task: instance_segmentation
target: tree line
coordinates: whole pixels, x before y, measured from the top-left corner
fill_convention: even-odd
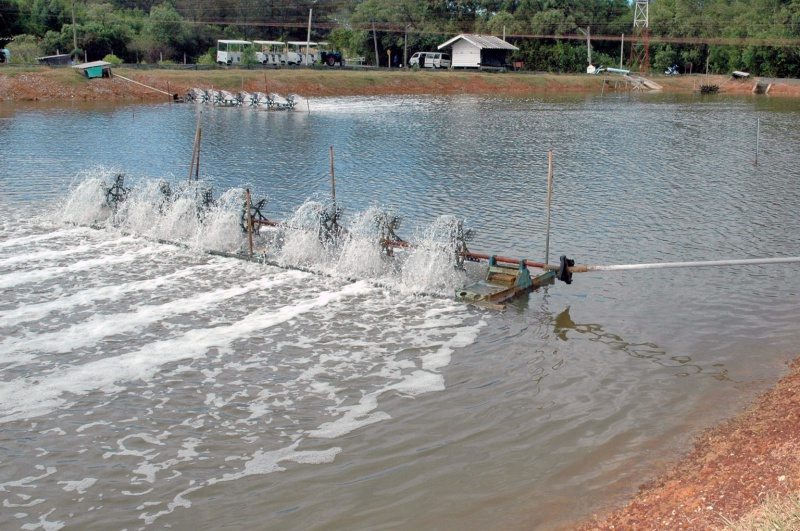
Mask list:
[[[346,56],[364,56],[371,65],[418,51],[430,50],[459,32],[503,35],[520,49],[510,59],[522,62],[528,70],[563,72],[584,72],[587,63],[586,42],[567,37],[584,31],[596,36],[625,36],[626,47],[620,55],[620,42],[601,38],[592,41],[592,58],[595,65],[617,66],[621,56],[626,67],[639,68],[630,60],[640,54],[631,54],[634,8],[628,0],[301,0],[291,3],[284,0],[0,0],[0,39],[14,38],[7,46],[14,62],[35,62],[35,57],[60,52],[96,60],[111,55],[126,63],[214,62],[214,48],[218,39],[306,40],[309,11],[312,11],[312,40],[324,40]],[[756,75],[800,78],[800,0],[652,0],[649,7],[649,26],[654,41],[650,46],[650,61],[656,71],[678,63],[680,69],[721,73],[744,69]],[[728,39],[722,44],[713,43],[723,37]],[[656,42],[662,37],[671,42]]]

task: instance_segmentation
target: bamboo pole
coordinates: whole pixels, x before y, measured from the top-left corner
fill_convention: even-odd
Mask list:
[[[188,179],[191,183],[197,156],[197,153],[199,142],[198,138],[200,129],[200,115],[198,114],[194,139],[193,146],[192,156],[188,175]]]
[[[760,118],[761,117],[757,118],[757,132],[755,146],[755,160],[754,165],[758,165],[759,148],[760,138]]]
[[[199,127],[197,134],[197,150],[195,166],[195,180],[198,181],[199,179],[200,155],[201,151],[201,147],[202,127]]]
[[[551,222],[551,206],[553,183],[553,154],[552,150],[548,150],[548,166],[547,189],[547,194],[546,207],[547,211],[546,226],[546,241],[545,264],[549,263],[550,226]]]
[[[248,235],[249,255],[252,259],[253,253],[253,222],[251,210],[251,195],[248,187],[245,191],[245,206],[246,210],[247,230]]]
[[[336,201],[336,185],[334,165],[334,148],[332,144],[330,147],[330,164],[331,186],[332,201],[335,205]]]

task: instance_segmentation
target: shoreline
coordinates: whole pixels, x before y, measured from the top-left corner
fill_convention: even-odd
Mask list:
[[[687,453],[655,478],[638,487],[638,491],[623,507],[613,508],[577,525],[580,531],[624,529],[716,529],[740,525],[742,529],[751,528],[768,510],[764,504],[785,501],[800,494],[800,357],[789,364],[788,372],[735,416],[700,433]],[[800,503],[788,512],[800,519]]]
[[[492,73],[465,71],[434,71],[307,69],[224,69],[202,70],[170,69],[142,69],[121,67],[111,69],[121,75],[169,93],[182,96],[193,87],[222,89],[232,91],[292,93],[306,97],[420,95],[455,95],[459,94],[517,96],[548,94],[588,94],[606,91],[626,91],[630,89],[614,87],[622,79],[617,76],[518,72]],[[71,68],[25,67],[7,65],[0,68],[0,101],[96,101],[119,102],[162,102],[170,99],[166,95],[126,81],[118,77],[88,80]],[[752,95],[758,79],[734,80],[726,76],[685,75],[681,76],[650,75],[650,79],[662,86],[661,94],[691,94],[697,92],[701,84],[714,84],[720,87],[720,94]],[[770,86],[768,96],[800,97],[800,80],[786,79],[782,80],[761,80],[762,86]]]

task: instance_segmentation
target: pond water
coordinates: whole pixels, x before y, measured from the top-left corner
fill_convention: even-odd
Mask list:
[[[0,104],[0,419],[0,528],[266,527],[288,529],[561,528],[625,498],[697,431],[730,413],[779,375],[800,344],[800,265],[783,265],[581,274],[572,283],[547,286],[497,312],[459,305],[448,296],[465,278],[432,246],[390,265],[368,241],[354,241],[334,251],[296,233],[284,247],[282,263],[311,269],[322,274],[205,255],[203,249],[235,250],[244,244],[237,212],[243,186],[268,199],[267,215],[286,220],[329,195],[329,146],[335,146],[338,203],[352,232],[380,208],[402,216],[401,235],[413,241],[433,241],[447,215],[462,218],[475,233],[472,250],[542,260],[545,249],[547,150],[555,151],[551,257],[566,254],[580,263],[603,264],[800,255],[799,102],[776,99],[613,94],[551,99],[460,97],[333,98],[313,100],[292,113],[177,105]],[[136,190],[153,190],[161,179],[178,191],[187,177],[197,119],[202,123],[201,175],[219,202],[203,224],[174,209],[166,213],[141,193],[120,225],[96,218],[103,199],[98,186],[120,171]],[[757,119],[761,121],[758,164],[754,165]],[[183,248],[157,242],[158,238],[181,240]]]

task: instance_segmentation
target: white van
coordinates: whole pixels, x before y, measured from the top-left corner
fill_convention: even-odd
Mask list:
[[[451,59],[449,54],[437,52],[416,52],[409,60],[409,66],[418,66],[426,68],[451,68]]]

